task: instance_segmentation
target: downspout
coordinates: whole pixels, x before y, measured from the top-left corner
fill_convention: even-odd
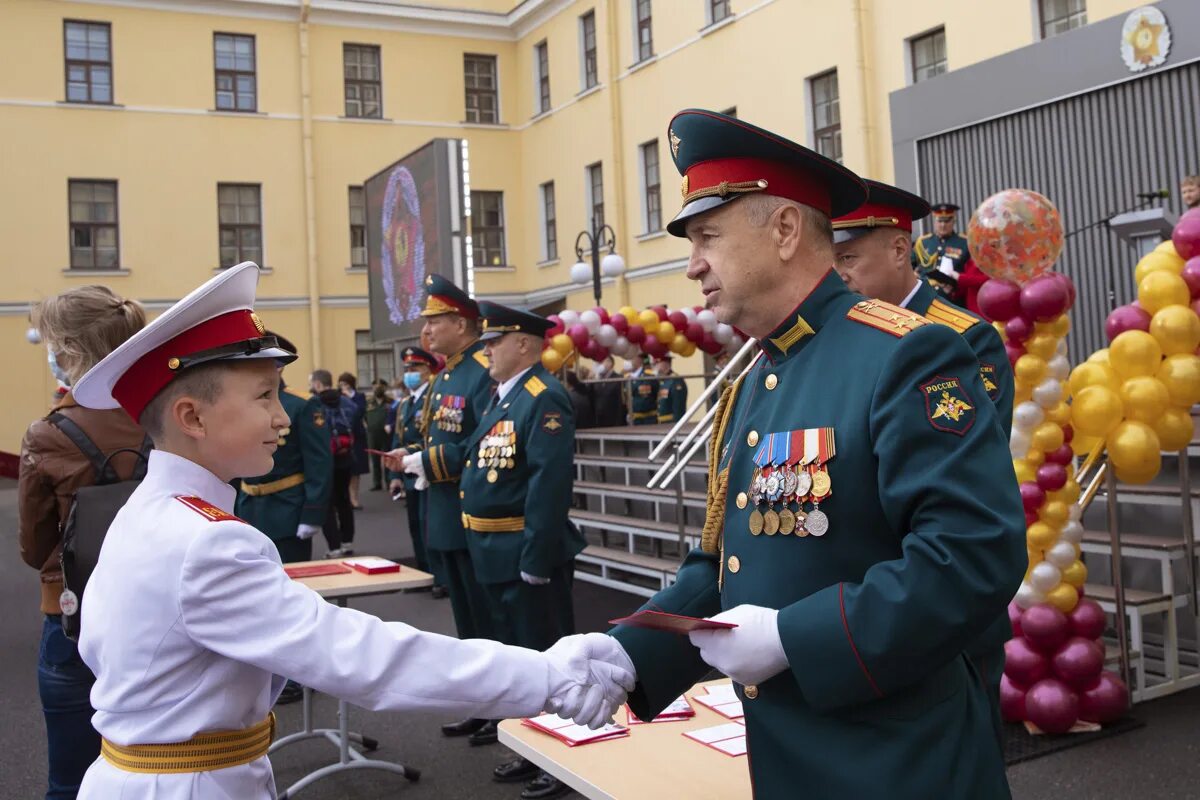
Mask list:
[[[609,60],[608,70],[610,113],[613,148],[613,167],[616,177],[616,203],[624,218],[618,222],[627,222],[625,199],[626,195],[625,186],[623,127],[619,76],[619,46],[617,28],[616,0],[606,0],[606,20]],[[618,301],[614,308],[629,305],[629,291],[627,278],[623,274],[615,279]],[[628,235],[623,224],[618,224],[616,228],[618,252],[628,261],[630,252]]]
[[[864,170],[862,174],[873,179],[882,179],[877,170],[877,164],[871,101],[872,97],[873,83],[871,79],[871,65],[869,61],[870,45],[869,21],[870,11],[867,7],[870,0],[852,0],[852,12],[854,19],[856,51],[856,66],[861,97],[860,107],[861,121],[861,132],[865,154]]]
[[[319,277],[318,272],[313,144],[308,20],[311,9],[311,0],[302,0],[299,24],[299,37],[302,143],[307,261],[307,282],[309,306],[309,320],[312,368],[318,368],[322,363],[319,306]]]

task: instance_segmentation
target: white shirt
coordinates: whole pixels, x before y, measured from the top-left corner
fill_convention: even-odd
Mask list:
[[[531,365],[518,373],[514,376],[500,384],[497,388],[496,397],[496,403],[501,402],[520,380],[532,367]]]
[[[416,389],[412,390],[410,395],[414,402],[419,400],[429,385],[429,381],[426,381],[419,385]]]
[[[413,710],[430,709],[492,719],[536,714],[544,708],[554,675],[549,663],[540,653],[481,640],[460,641],[333,605],[284,574],[275,545],[256,528],[229,515],[234,505],[235,489],[195,463],[164,451],[153,451],[147,475],[110,527],[83,603],[79,653],[97,677],[91,695],[94,728],[106,739],[120,745],[180,742],[200,732],[246,728],[264,719],[287,678],[369,709]],[[124,772],[100,758],[88,770],[78,797],[84,800],[111,800],[115,798],[267,800],[276,796],[271,766],[266,756],[243,766],[199,773],[149,774]],[[220,511],[204,514],[179,498],[195,497]]]
[[[903,308],[907,308],[912,301],[919,289],[921,284],[920,278],[914,284],[911,290],[901,303],[898,305]]]

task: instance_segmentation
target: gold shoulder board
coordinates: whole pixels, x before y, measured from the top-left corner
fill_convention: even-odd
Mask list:
[[[535,375],[528,378],[524,384],[525,390],[529,392],[532,396],[536,397],[541,393],[547,389],[546,385]]]
[[[870,326],[899,338],[917,328],[930,323],[928,320],[901,307],[879,300],[865,300],[854,305],[846,314],[848,319]]]
[[[979,322],[979,319],[939,299],[935,299],[924,315],[929,321],[947,326],[961,334]]]
[[[483,367],[487,370],[490,366],[490,362],[488,358],[481,349],[473,354],[474,359]]]

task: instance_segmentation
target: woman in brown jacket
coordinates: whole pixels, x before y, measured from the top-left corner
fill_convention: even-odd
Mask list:
[[[47,799],[74,798],[87,767],[99,756],[100,741],[91,724],[92,709],[88,697],[94,678],[79,656],[75,644],[63,634],[59,597],[63,590],[60,565],[61,531],[75,491],[96,481],[93,470],[84,454],[54,425],[44,418],[32,422],[22,442],[19,473],[19,540],[22,559],[41,573],[41,610],[45,617],[39,657],[38,685],[47,727],[49,765]],[[36,305],[30,319],[47,347],[50,368],[60,382],[68,386],[110,352],[145,325],[145,312],[137,302],[120,298],[103,286],[85,286],[54,296]],[[105,410],[84,409],[76,404],[69,391],[51,408],[76,423],[102,452],[109,453],[120,448],[141,448],[144,431],[121,409]],[[120,453],[112,462],[119,478],[128,479],[136,466],[137,456]]]

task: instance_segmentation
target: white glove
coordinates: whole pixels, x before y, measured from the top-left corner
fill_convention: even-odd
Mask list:
[[[427,479],[422,475],[415,480],[414,489],[416,491],[422,491],[427,490],[430,484]]]
[[[298,527],[296,534],[296,537],[301,540],[309,540],[322,530],[320,526],[301,523]]]
[[[551,663],[551,685],[545,710],[573,720],[594,730],[612,721],[613,715],[625,701],[627,692],[632,690],[636,683],[636,671],[627,654],[616,640],[604,634],[591,633],[565,637],[544,653]]]
[[[550,583],[551,579],[531,575],[521,570],[520,577],[525,583],[536,586],[545,585]]]
[[[404,472],[415,475],[419,478],[425,478],[425,474],[422,459],[422,453],[413,453],[403,457],[403,464]]]
[[[743,604],[710,618],[715,621],[735,623],[737,628],[718,630],[696,630],[688,634],[692,644],[699,648],[701,657],[706,663],[742,685],[759,684],[789,667],[778,630],[778,610],[758,606]]]

